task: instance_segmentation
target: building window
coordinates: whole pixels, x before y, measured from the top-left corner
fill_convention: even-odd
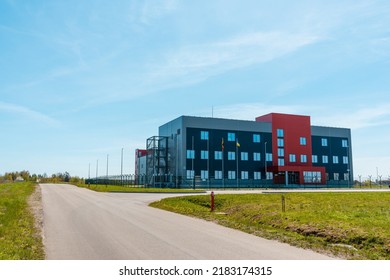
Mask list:
[[[228,152],[228,160],[235,160],[236,159],[235,156],[235,152]]]
[[[218,180],[222,179],[222,171],[216,170],[215,169],[214,175],[215,179],[219,179]]]
[[[228,171],[228,179],[234,180],[235,178],[236,180],[236,172],[234,171]]]
[[[241,179],[246,180],[249,178],[248,171],[241,171]]]
[[[236,133],[228,133],[228,141],[236,141],[235,134]]]
[[[260,139],[261,139],[259,134],[253,134],[253,142],[256,143],[260,143]]]
[[[307,144],[306,137],[300,137],[300,145],[306,145]]]
[[[318,163],[318,156],[316,155],[312,155],[312,163]]]
[[[339,163],[339,159],[338,156],[333,156],[333,164],[338,164]]]
[[[348,147],[348,140],[344,139],[342,141],[342,147],[346,147],[344,148]]]
[[[307,163],[307,155],[302,155],[300,156],[301,158],[301,163]]]
[[[195,151],[193,150],[187,150],[187,159],[195,159]]]
[[[246,152],[241,152],[241,160],[244,161],[248,161],[248,153]]]
[[[282,129],[277,129],[277,137],[283,138],[284,136],[284,130]]]
[[[285,165],[284,160],[283,158],[279,158],[278,161],[278,166],[284,166]]]
[[[284,148],[278,148],[278,157],[284,157]]]
[[[272,180],[273,178],[273,173],[271,172],[267,172],[266,175],[266,179],[268,180]]]
[[[203,180],[207,180],[209,178],[208,173],[209,173],[208,170],[201,170],[201,179]]]
[[[294,154],[290,154],[289,157],[289,161],[293,163],[296,162],[296,155]]]
[[[254,180],[260,180],[261,178],[261,172],[259,172],[255,171],[254,174]]]
[[[259,153],[255,153],[257,152],[253,153],[253,161],[261,161],[261,154]]]
[[[304,178],[304,182],[307,183],[320,183],[321,181],[321,172],[311,171],[305,171],[303,172]]]
[[[322,156],[322,163],[327,164],[328,162],[328,156]]]
[[[348,164],[349,162],[348,157],[347,156],[343,156],[343,164]]]
[[[284,139],[277,139],[277,143],[278,147],[284,147]]]
[[[328,141],[327,140],[329,139],[323,138],[321,140],[321,145],[324,146],[328,146]]]
[[[201,153],[201,159],[208,159],[208,156],[209,152],[207,151],[202,150]]]
[[[338,181],[339,179],[339,173],[334,173],[334,180]]]
[[[214,159],[217,160],[222,160],[222,151],[215,151],[214,154]]]
[[[187,172],[187,179],[193,179],[194,177],[194,173],[195,175],[194,170],[187,170],[186,174]]]
[[[201,140],[208,140],[209,138],[209,132],[207,131],[201,131]]]
[[[349,173],[344,173],[344,180],[347,181],[349,180]]]
[[[272,153],[266,153],[266,161],[272,161]]]

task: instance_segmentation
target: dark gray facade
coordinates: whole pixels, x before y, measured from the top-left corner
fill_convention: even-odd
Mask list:
[[[182,116],[159,127],[159,137],[164,139],[164,145],[166,149],[164,153],[164,163],[157,169],[149,170],[148,174],[154,173],[164,185],[181,187],[202,186],[223,186],[252,187],[268,185],[275,183],[278,169],[275,163],[281,155],[275,155],[275,133],[271,122],[234,120],[228,119]],[[312,152],[310,162],[314,167],[325,167],[327,181],[337,181],[340,185],[343,180],[345,185],[353,182],[353,175],[351,133],[350,129],[315,126],[311,126],[311,138]],[[290,178],[290,174],[286,171],[286,184],[299,182]],[[287,154],[282,157],[288,158]]]

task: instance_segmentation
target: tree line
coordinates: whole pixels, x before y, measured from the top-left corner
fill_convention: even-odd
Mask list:
[[[50,176],[45,173],[41,174],[30,174],[30,172],[25,170],[21,171],[11,172],[7,172],[3,175],[0,175],[0,182],[9,182],[21,180],[26,181],[30,181],[44,183],[58,183],[62,182],[77,183],[83,183],[85,178],[81,178],[77,176],[72,176],[68,173],[70,172],[65,172],[61,173],[61,172],[53,174]]]

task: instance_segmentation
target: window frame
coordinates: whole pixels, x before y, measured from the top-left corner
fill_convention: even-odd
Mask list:
[[[201,131],[201,140],[209,140],[209,131]]]
[[[193,170],[186,170],[186,178],[189,179],[194,179],[195,175],[195,171]]]
[[[235,180],[236,178],[236,171],[230,171],[232,170],[228,171],[228,179],[231,180]]]
[[[215,170],[214,173],[214,179],[218,180],[222,180],[223,178],[222,170]]]
[[[241,179],[244,180],[248,180],[249,178],[249,172],[247,171],[241,171]]]
[[[240,156],[241,161],[248,161],[249,159],[249,157],[248,152],[242,152],[241,151]]]
[[[195,150],[188,149],[187,152],[187,159],[195,159]]]
[[[229,132],[228,131],[227,137],[227,141],[231,142],[235,142],[236,140],[236,136],[235,134],[237,133]]]

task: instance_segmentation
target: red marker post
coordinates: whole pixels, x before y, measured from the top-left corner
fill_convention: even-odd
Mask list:
[[[211,195],[211,212],[215,211],[214,210],[214,193],[212,190],[210,197]]]

